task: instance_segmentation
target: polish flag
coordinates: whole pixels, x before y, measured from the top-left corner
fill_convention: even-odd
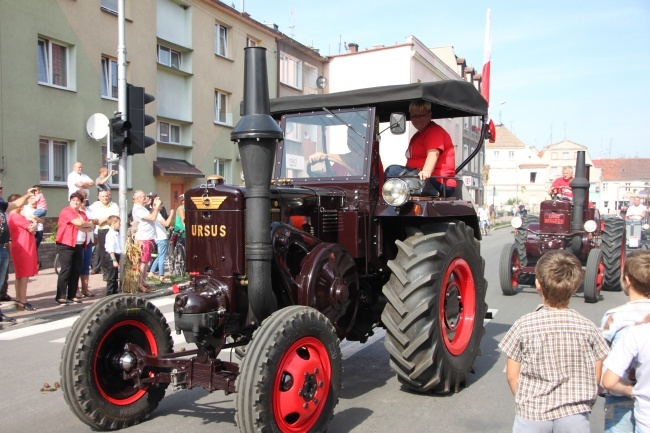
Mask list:
[[[491,10],[489,8],[487,11],[486,27],[484,43],[484,63],[482,73],[482,77],[481,94],[488,103],[489,106],[490,82],[490,68],[491,46],[491,42],[490,19]]]

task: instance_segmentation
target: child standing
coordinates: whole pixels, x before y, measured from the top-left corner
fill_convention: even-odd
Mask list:
[[[47,202],[41,189],[40,185],[34,185],[32,188],[36,190],[34,195],[36,203],[36,210],[34,211],[34,215],[39,218],[44,218],[47,213]]]
[[[613,348],[618,346],[623,338],[635,325],[647,322],[650,317],[650,251],[637,250],[626,255],[623,273],[622,284],[625,294],[629,296],[629,302],[606,312],[603,318],[601,327],[603,335]],[[635,375],[628,368],[630,361],[621,369],[615,368],[613,374],[605,371],[609,378],[621,383],[620,388],[631,392],[618,393],[610,390],[605,396],[605,432],[635,432],[635,404],[642,399],[635,393],[637,402],[630,398]],[[605,362],[605,367],[609,369],[608,365],[615,363],[618,358],[613,352]],[[645,428],[650,432],[650,421],[645,421]],[[639,380],[639,374],[637,370],[635,379]],[[646,326],[646,333],[650,332]]]
[[[525,315],[516,321],[501,342],[499,346],[508,357],[506,371],[507,379],[516,402],[516,415],[513,428],[514,433],[551,431],[558,432],[590,432],[588,415],[597,397],[597,380],[601,375],[602,362],[608,351],[608,346],[596,325],[575,311],[568,308],[570,298],[576,291],[584,275],[580,262],[574,255],[563,250],[556,250],[543,255],[536,265],[536,289],[541,296],[543,304],[533,312]]]
[[[110,215],[107,220],[109,227],[105,240],[105,260],[109,262],[105,265],[108,270],[107,275],[107,287],[106,296],[119,293],[118,273],[119,267],[119,262],[122,251],[122,245],[119,232],[120,224],[120,217],[114,215]]]

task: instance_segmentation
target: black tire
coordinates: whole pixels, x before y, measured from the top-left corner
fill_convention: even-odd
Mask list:
[[[525,242],[527,235],[527,231],[521,229],[517,230],[514,239],[514,246],[517,253],[520,265],[523,267],[527,265],[527,258],[526,251]]]
[[[518,251],[516,245],[512,243],[509,243],[504,246],[500,257],[499,272],[500,283],[503,295],[508,296],[512,296],[517,294],[519,290],[518,276],[517,272],[521,267]]]
[[[56,275],[59,275],[61,268],[60,257],[58,252],[57,252],[54,259],[53,265]]]
[[[600,292],[602,288],[604,279],[604,272],[603,255],[601,249],[595,248],[589,252],[587,260],[583,284],[585,303],[598,303],[600,296]]]
[[[61,383],[65,400],[73,412],[80,420],[94,429],[105,430],[125,428],[149,418],[164,396],[167,384],[137,388],[131,380],[123,380],[119,369],[112,361],[123,352],[124,344],[130,342],[138,345],[148,354],[165,354],[171,352],[173,344],[170,331],[165,318],[155,306],[141,297],[115,295],[101,300],[87,309],[75,323],[67,336],[60,365]],[[150,372],[146,368],[143,377]]]
[[[174,269],[173,273],[176,275],[183,276],[186,270],[185,262],[186,258],[184,246],[179,242],[174,249]]]
[[[602,290],[607,291],[621,291],[620,279],[625,255],[625,221],[616,217],[604,217],[604,229],[602,233],[602,238],[601,247],[605,272],[603,281]]]
[[[335,330],[326,317],[314,309],[302,306],[292,306],[277,311],[267,318],[256,331],[246,349],[237,382],[236,411],[236,421],[241,432],[325,432],[338,402],[342,373],[341,354]],[[297,391],[302,398],[296,398]]]
[[[397,374],[398,380],[407,387],[418,392],[442,393],[457,392],[463,386],[467,386],[468,375],[479,352],[480,341],[485,332],[483,322],[487,308],[485,301],[487,283],[484,277],[484,261],[480,254],[480,244],[474,237],[474,231],[462,222],[432,224],[403,241],[396,241],[398,252],[396,258],[387,263],[393,274],[382,290],[388,301],[381,317],[387,331],[383,342],[390,355],[390,366]]]

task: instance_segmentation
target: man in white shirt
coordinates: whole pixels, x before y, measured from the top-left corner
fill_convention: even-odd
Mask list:
[[[109,228],[108,218],[112,215],[119,216],[119,207],[117,203],[112,202],[112,196],[110,191],[101,190],[98,195],[98,201],[94,202],[89,208],[94,218],[98,219],[97,234],[98,240],[93,257],[91,272],[97,274],[101,270],[105,279],[107,275],[108,269],[106,269],[104,244]]]
[[[626,219],[642,219],[646,217],[647,213],[647,207],[640,203],[640,198],[635,196],[634,200],[634,204],[629,206],[626,213]]]
[[[151,255],[156,235],[154,223],[162,205],[162,200],[158,197],[153,200],[151,211],[146,209],[147,197],[142,190],[136,190],[133,195],[133,204],[132,214],[134,222],[137,222],[137,227],[134,238],[140,246],[142,253],[139,266],[140,273],[139,290],[143,292],[150,292],[152,289],[146,285],[146,268],[147,264],[151,259]]]
[[[73,193],[81,189],[85,191],[87,196],[89,196],[89,188],[94,185],[94,181],[88,176],[82,173],[82,162],[75,162],[73,166],[73,171],[69,174],[67,179],[68,193],[68,198]]]

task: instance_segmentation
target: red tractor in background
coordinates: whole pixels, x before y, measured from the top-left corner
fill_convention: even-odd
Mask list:
[[[546,200],[541,203],[539,220],[534,216],[514,217],[511,223],[515,230],[515,241],[504,246],[500,259],[500,284],[504,295],[511,296],[518,293],[520,285],[535,285],[535,266],[539,258],[548,251],[562,249],[572,252],[581,262],[585,268],[585,276],[582,284],[585,302],[590,303],[598,302],[601,290],[610,291],[621,291],[620,280],[625,251],[625,221],[615,216],[601,217],[600,212],[589,202],[589,167],[585,162],[585,151],[577,151],[575,176],[571,184],[573,199],[566,199],[560,190],[551,200]]]

